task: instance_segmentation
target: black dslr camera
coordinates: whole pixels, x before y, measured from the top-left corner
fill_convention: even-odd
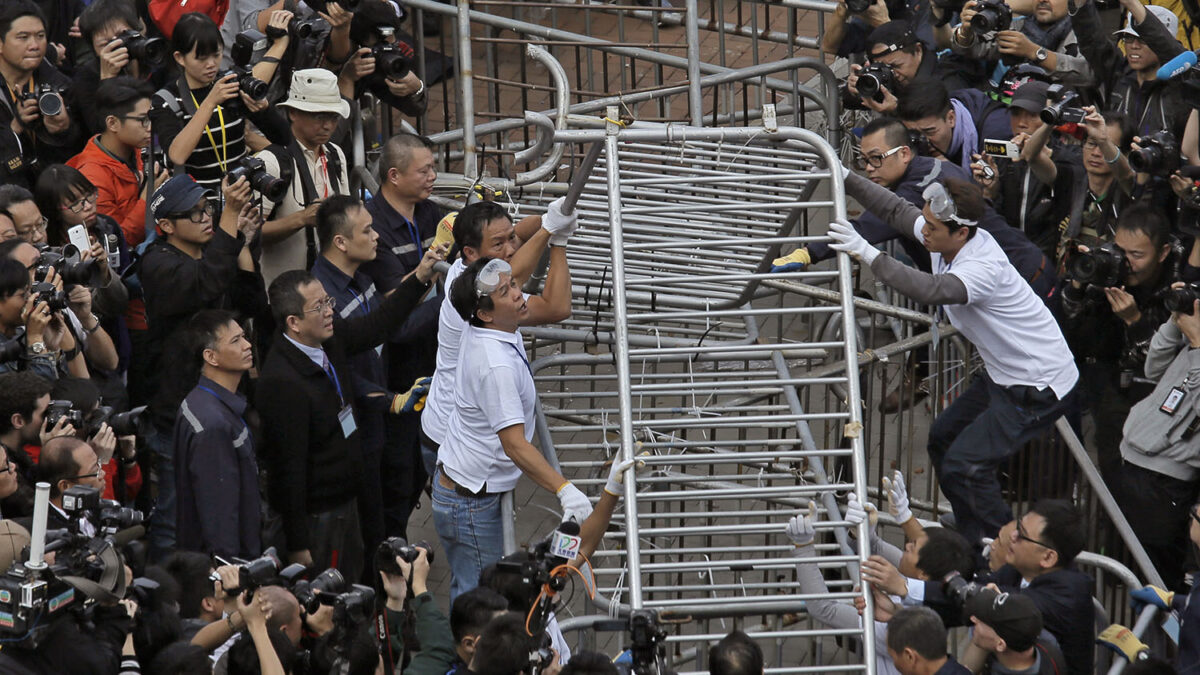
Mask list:
[[[956,571],[952,571],[945,577],[943,590],[945,597],[961,609],[966,603],[971,598],[978,594],[980,590],[984,587],[973,581],[968,581],[962,577],[960,573]]]
[[[1106,288],[1122,285],[1131,271],[1125,252],[1114,243],[1110,242],[1092,249],[1085,253],[1077,254],[1068,262],[1068,278],[1084,285]]]
[[[128,411],[114,414],[113,408],[108,406],[99,406],[87,417],[87,430],[86,435],[91,436],[99,432],[101,425],[107,423],[113,431],[116,436],[130,436],[137,435],[142,427],[142,416],[147,406],[139,406]]]
[[[331,27],[324,19],[316,15],[305,17],[293,17],[289,22],[285,33],[293,38],[302,39],[310,38],[314,33],[328,32]],[[268,27],[267,36],[273,40],[284,36],[272,27]]]
[[[1172,132],[1161,130],[1141,138],[1139,143],[1140,149],[1129,153],[1128,160],[1131,167],[1137,172],[1164,176],[1169,175],[1179,168],[1181,161],[1180,148]]]
[[[65,89],[56,84],[42,83],[20,96],[24,100],[36,100],[40,114],[44,116],[54,116],[59,114],[64,110],[65,105],[62,93]]]
[[[151,69],[156,69],[166,65],[170,49],[167,40],[162,38],[149,38],[144,36],[136,30],[128,29],[115,36],[112,40],[119,40],[128,51],[130,58],[135,59]]]
[[[1010,29],[1012,21],[1012,10],[1001,0],[980,0],[976,5],[976,14],[971,18],[970,25],[973,32],[980,35],[985,35]]]
[[[35,297],[34,304],[45,302],[50,312],[58,312],[64,310],[68,305],[68,300],[66,295],[63,291],[59,291],[53,284],[45,282],[38,282],[31,286],[30,293]]]
[[[85,517],[95,526],[98,536],[112,536],[119,532],[142,525],[145,518],[141,512],[131,508],[121,506],[118,501],[101,499],[99,491],[93,487],[82,485],[75,485],[63,492],[62,499],[62,509],[73,522]]]
[[[846,0],[846,3],[848,11],[853,14],[861,14],[865,12],[869,9],[872,0]]]
[[[56,269],[65,285],[73,285],[96,286],[101,280],[101,271],[98,260],[92,259],[83,260],[81,253],[74,245],[69,244],[62,247],[52,247],[46,246],[40,247],[41,253],[36,263],[35,276],[35,281],[46,281],[51,268]]]
[[[858,76],[856,87],[862,100],[872,99],[879,103],[884,101],[884,88],[894,93],[896,89],[897,81],[893,68],[887,64],[879,63],[872,63],[861,70]]]
[[[411,71],[411,56],[405,48],[393,43],[379,43],[372,48],[372,55],[375,60],[375,72],[384,77],[395,80],[399,80],[407,76]]]
[[[84,417],[82,411],[74,410],[72,402],[63,400],[54,400],[49,403],[44,414],[47,429],[51,429],[58,425],[59,421],[64,418],[77,430],[83,429],[84,423]]]
[[[1177,312],[1185,314],[1193,314],[1194,302],[1200,299],[1200,283],[1193,282],[1179,288],[1170,288],[1162,290],[1161,295],[1164,306],[1172,312]]]
[[[411,565],[418,557],[422,548],[426,551],[428,561],[432,564],[434,557],[434,552],[430,544],[426,541],[421,541],[415,544],[409,544],[403,537],[391,537],[380,543],[376,551],[375,564],[377,569],[392,575],[401,575],[402,571],[394,559],[398,557]]]
[[[312,580],[299,580],[294,582],[291,587],[291,591],[307,614],[316,613],[324,597],[326,604],[332,604],[335,598],[346,591],[347,585],[343,576],[337,569],[331,568],[326,570]]]
[[[1048,87],[1046,95],[1053,103],[1043,108],[1039,115],[1040,119],[1048,125],[1057,126],[1072,123],[1078,124],[1083,122],[1086,113],[1082,108],[1070,107],[1070,103],[1076,100],[1079,96],[1076,92],[1064,88],[1062,84],[1053,84]]]
[[[271,585],[278,577],[281,566],[280,560],[274,547],[267,548],[261,557],[253,560],[240,562],[238,566],[238,587],[234,589],[226,589],[226,593],[239,594],[247,591],[252,598],[254,592],[263,586]]]
[[[236,36],[231,51],[231,59],[234,65],[230,70],[218,76],[218,81],[233,72],[238,80],[240,90],[253,100],[264,100],[268,94],[269,84],[253,76],[251,67],[256,55],[260,55],[268,47],[268,40],[264,34],[256,30],[246,30]]]
[[[267,171],[263,160],[252,157],[243,157],[225,174],[231,184],[242,177],[246,177],[252,189],[257,191],[272,202],[276,202],[283,198],[288,188],[288,183],[281,179],[270,175]]]

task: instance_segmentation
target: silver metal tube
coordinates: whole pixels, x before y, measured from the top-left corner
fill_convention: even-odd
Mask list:
[[[30,546],[30,555],[25,565],[28,569],[40,571],[46,569],[47,565],[44,560],[47,523],[51,485],[46,482],[37,482],[35,488],[35,499]]]
[[[700,44],[698,22],[698,5],[697,0],[685,0],[685,30],[687,46],[686,50],[687,56],[688,96],[691,125],[698,127],[704,126],[703,113],[703,99],[701,91]]]
[[[462,131],[463,157],[463,175],[473,177],[478,175],[476,136],[474,115],[473,80],[473,65],[471,43],[471,13],[469,0],[458,0],[456,10],[436,2],[429,3],[440,6],[435,9],[427,7],[420,8],[426,11],[448,10],[456,12],[458,48],[457,80],[459,89],[458,116]]]

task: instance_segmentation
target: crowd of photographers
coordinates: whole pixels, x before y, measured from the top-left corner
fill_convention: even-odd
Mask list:
[[[1086,414],[1094,431],[1085,439],[1105,482],[1164,583],[1134,592],[1135,609],[1151,603],[1181,620],[1177,649],[1158,652],[1183,673],[1200,667],[1193,589],[1185,571],[1196,569],[1200,494],[1200,414],[1194,361],[1200,335],[1200,69],[1195,68],[1200,16],[1193,3],[1120,0],[1119,5],[1088,0],[840,0],[823,36],[823,47],[853,62],[841,92],[845,106],[863,111],[858,173],[845,173],[845,191],[863,207],[860,217],[830,225],[831,244],[811,244],[775,261],[775,272],[796,271],[846,251],[899,294],[930,305],[974,344],[985,367],[932,423],[927,458],[954,513],[943,520],[951,529],[924,529],[911,515],[901,476],[887,479],[889,508],[907,537],[903,551],[872,535],[873,555],[861,572],[873,591],[879,672],[1091,673],[1095,642],[1110,646],[1143,672],[1174,672],[1129,631],[1117,625],[1097,635],[1091,599],[1097,588],[1072,562],[1083,546],[1084,517],[1070,501],[1042,500],[1015,518],[1000,490],[999,471],[1022,447],[1064,417],[1079,433]],[[930,353],[920,349],[905,366],[902,381],[876,404],[891,414],[927,397]],[[807,592],[824,592],[825,580],[811,559],[816,505],[791,521],[800,581]],[[814,616],[835,628],[857,627],[862,618],[846,605],[820,603]],[[947,656],[946,626],[973,625],[969,647],[956,659]],[[845,517],[854,524],[875,516],[852,498]]]

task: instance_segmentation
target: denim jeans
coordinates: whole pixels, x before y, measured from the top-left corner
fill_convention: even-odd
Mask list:
[[[460,594],[478,586],[480,574],[484,568],[498,560],[503,552],[503,529],[501,515],[501,494],[493,494],[482,497],[463,496],[441,485],[436,475],[433,481],[432,503],[434,523],[449,564],[452,576],[450,603]]]
[[[995,537],[1001,527],[1012,519],[1012,512],[1002,495],[998,477],[999,465],[1015,454],[1027,442],[1037,437],[1064,414],[1076,426],[1079,413],[1076,388],[1060,400],[1050,388],[1040,390],[1027,386],[1003,387],[995,383],[984,373],[979,373],[971,384],[934,422],[930,430],[927,449],[937,474],[939,487],[952,505],[958,531],[972,544],[984,537]]]

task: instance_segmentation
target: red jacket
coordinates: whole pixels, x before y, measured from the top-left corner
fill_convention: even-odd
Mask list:
[[[140,153],[134,152],[137,171],[136,176],[128,165],[110,154],[97,144],[98,136],[89,140],[82,152],[70,159],[66,164],[79,170],[98,190],[97,211],[112,218],[118,222],[130,247],[137,247],[145,238],[145,220],[146,204],[140,189],[143,167]]]

